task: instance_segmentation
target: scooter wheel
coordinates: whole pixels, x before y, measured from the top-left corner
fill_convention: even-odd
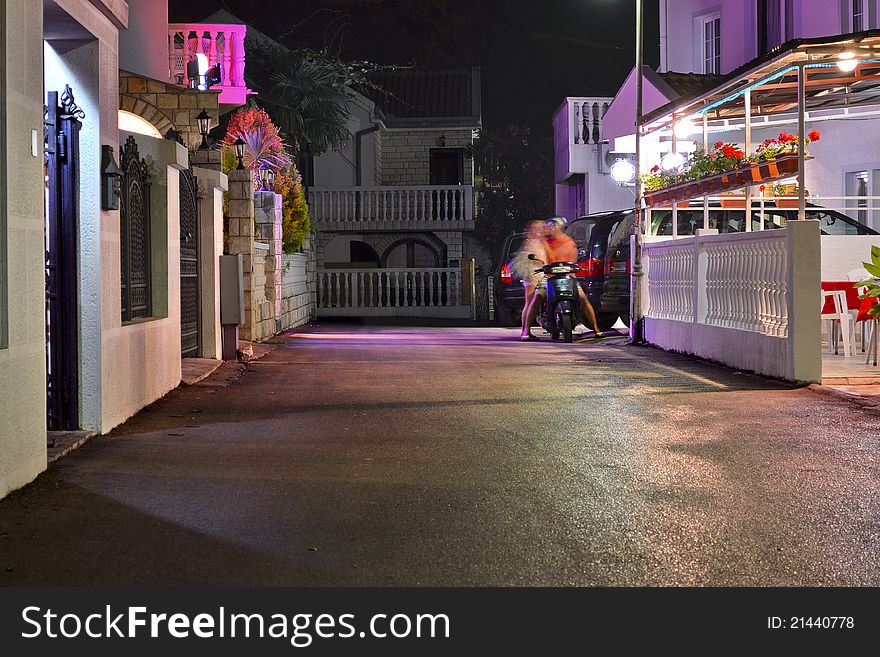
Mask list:
[[[562,317],[562,330],[563,338],[565,343],[571,343],[573,338],[573,318],[571,314],[567,314]]]

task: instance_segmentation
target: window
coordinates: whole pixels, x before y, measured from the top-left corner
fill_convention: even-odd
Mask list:
[[[700,38],[700,72],[707,74],[719,74],[721,70],[721,55],[720,14],[717,13],[701,17],[697,20]]]
[[[866,0],[851,0],[851,28],[852,32],[858,32],[867,29],[867,22]]]
[[[758,36],[758,56],[795,37],[794,28],[794,13],[793,0],[758,0],[757,6]]]
[[[431,148],[429,158],[429,173],[430,185],[440,185],[444,186],[464,184],[464,148]]]

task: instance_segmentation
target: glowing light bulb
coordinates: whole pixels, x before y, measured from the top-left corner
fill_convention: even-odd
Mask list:
[[[635,167],[629,160],[621,159],[615,162],[611,167],[610,172],[612,179],[619,183],[624,183],[632,181],[635,176]]]
[[[693,122],[689,119],[683,119],[675,123],[673,130],[676,138],[679,139],[686,139],[697,130]]]
[[[679,168],[684,164],[684,158],[680,152],[669,152],[661,159],[661,167],[668,172]]]
[[[850,72],[856,69],[859,63],[854,53],[848,52],[843,52],[838,57],[837,65],[840,70],[844,72]]]

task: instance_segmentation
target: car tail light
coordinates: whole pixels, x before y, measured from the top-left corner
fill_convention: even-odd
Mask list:
[[[501,268],[501,284],[512,284],[512,275],[510,265],[505,263]]]
[[[584,278],[599,276],[603,274],[602,261],[597,258],[588,258],[578,261],[578,269],[576,275],[577,277]]]

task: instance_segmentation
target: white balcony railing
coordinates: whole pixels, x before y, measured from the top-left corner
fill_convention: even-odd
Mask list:
[[[360,228],[387,229],[425,229],[429,228],[468,229],[473,227],[473,187],[469,185],[450,186],[397,186],[375,187],[314,187],[309,189],[310,213],[311,220],[318,230],[356,230]]]
[[[598,160],[595,151],[603,139],[603,118],[613,98],[607,97],[567,97],[557,110],[553,117],[555,160],[555,174],[557,182],[565,182],[572,174],[595,172]]]
[[[384,269],[318,269],[317,274],[318,315],[331,316],[401,316],[468,317],[471,307],[462,304],[463,271],[458,268],[435,268],[413,269],[388,268]]]
[[[217,24],[185,23],[183,24],[169,24],[169,61],[170,79],[173,83],[186,85],[188,81],[186,67],[188,62],[194,59],[200,53],[206,56],[211,67],[219,63],[221,72],[220,95],[220,103],[230,105],[243,105],[250,91],[245,84],[245,47],[246,25],[238,24]]]
[[[600,142],[602,138],[602,120],[613,98],[609,97],[567,97],[555,116],[555,124],[557,141],[562,138],[569,144],[595,144]]]

